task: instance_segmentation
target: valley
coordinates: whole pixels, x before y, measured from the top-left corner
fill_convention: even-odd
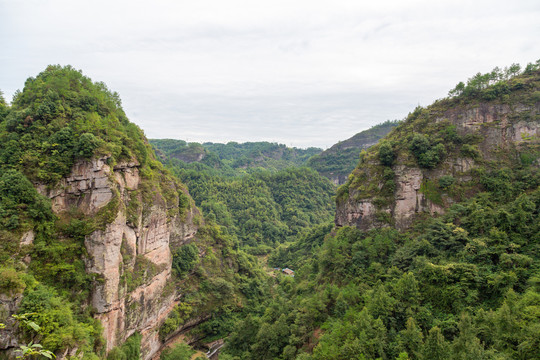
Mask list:
[[[15,359],[30,344],[41,344],[27,358],[135,360],[202,359],[210,349],[219,360],[314,359],[540,359],[540,61],[517,70],[513,67],[475,75],[429,106],[414,109],[400,121],[387,121],[326,149],[301,149],[268,142],[191,143],[178,139],[147,139],[141,129],[127,118],[118,94],[69,66],[50,66],[27,82],[10,103],[0,97],[0,325],[0,359]],[[271,268],[292,269],[294,273],[270,272]]]

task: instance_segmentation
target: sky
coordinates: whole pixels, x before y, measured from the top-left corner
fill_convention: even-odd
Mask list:
[[[197,142],[268,141],[299,147],[315,146],[325,148],[386,120],[402,119],[418,105],[425,106],[446,95],[452,87],[477,73],[519,62],[522,66],[540,59],[540,0],[368,1],[268,0],[156,0],[152,1],[0,0],[0,88],[8,101],[17,89],[22,90],[26,79],[44,70],[48,64],[72,65],[94,80],[105,82],[110,89],[119,93],[128,117],[143,129],[148,138],[171,138]]]

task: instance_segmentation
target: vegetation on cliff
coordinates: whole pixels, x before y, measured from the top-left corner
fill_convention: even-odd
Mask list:
[[[338,205],[350,201],[368,201],[378,209],[379,225],[393,224],[388,211],[393,203],[397,188],[396,181],[400,181],[399,175],[408,169],[417,168],[423,178],[420,191],[430,203],[445,207],[457,201],[462,201],[481,190],[481,186],[489,181],[493,174],[512,172],[519,177],[523,167],[536,163],[539,153],[534,124],[538,122],[538,110],[540,79],[538,65],[530,64],[522,74],[495,83],[477,90],[439,100],[426,108],[418,107],[380,143],[360,155],[360,161],[346,183],[337,190]],[[505,92],[497,92],[497,97],[486,96],[495,88],[505,88]]]
[[[283,156],[288,151],[262,142],[245,147],[210,144],[211,150],[170,140],[154,143],[161,149],[163,165],[157,161],[141,130],[126,119],[116,94],[69,67],[52,66],[28,82],[9,107],[0,95],[0,295],[10,301],[17,301],[18,311],[39,326],[39,332],[16,328],[11,318],[0,318],[8,326],[0,332],[13,331],[26,343],[37,341],[58,354],[70,349],[76,357],[87,359],[107,358],[102,330],[88,299],[92,288],[104,280],[86,271],[87,251],[85,244],[88,235],[111,222],[120,210],[133,225],[149,214],[151,205],[157,203],[167,212],[167,221],[185,215],[194,204],[185,187],[169,174],[173,174],[186,183],[206,217],[196,236],[171,249],[173,275],[162,295],[178,295],[158,334],[162,341],[188,330],[193,337],[211,340],[226,338],[226,345],[219,359],[528,359],[540,357],[540,145],[537,134],[540,109],[540,63],[528,65],[522,73],[516,66],[473,77],[427,108],[417,108],[378,144],[360,154],[360,163],[337,193],[338,213],[349,203],[369,202],[377,211],[365,230],[349,226],[335,228],[331,222],[333,185],[308,168],[281,169],[282,159],[303,164],[308,153]],[[142,183],[125,202],[117,195],[91,218],[76,208],[54,214],[49,199],[41,194],[58,185],[78,160],[104,158],[110,167],[130,161],[138,167]],[[409,226],[396,228],[392,214],[406,169],[414,169],[423,177],[418,189],[424,200],[440,210],[415,213]],[[123,288],[134,290],[161,269],[142,256],[133,258],[121,247],[122,262],[134,261],[133,271],[120,273]],[[137,358],[141,352],[141,336],[136,333],[107,354],[110,360]],[[266,254],[269,266],[294,268],[295,277],[277,274],[271,279],[253,254]],[[455,121],[480,113],[490,121],[457,127]],[[182,346],[163,353],[162,359],[191,356],[189,348]],[[283,150],[278,161],[263,149]],[[493,107],[508,115],[503,119],[487,111]],[[137,313],[136,303],[126,310],[126,317]],[[499,138],[493,129],[509,129]]]
[[[357,134],[347,140],[341,141],[328,149],[317,155],[312,156],[308,161],[306,165],[338,184],[343,184],[358,162],[359,155],[361,151],[375,145],[378,141],[384,137],[395,127],[399,124],[399,121],[391,121],[389,120]]]
[[[293,243],[281,246],[269,256],[268,262],[275,266],[295,268],[295,278],[280,276],[275,296],[268,304],[264,313],[255,313],[240,322],[230,336],[221,359],[529,359],[540,357],[540,286],[540,198],[539,141],[535,134],[515,139],[508,137],[503,147],[499,138],[483,139],[482,127],[462,131],[441,115],[490,105],[522,109],[508,120],[538,129],[540,77],[539,64],[530,64],[523,73],[474,91],[438,101],[430,107],[417,109],[378,145],[362,153],[360,162],[346,184],[338,189],[338,207],[349,201],[369,201],[381,209],[391,206],[398,186],[395,173],[396,169],[418,168],[426,177],[419,190],[428,200],[444,208],[444,215],[417,214],[413,225],[401,231],[392,226],[392,220],[381,213],[368,231],[346,226],[332,230],[331,225],[317,227],[303,233]],[[461,173],[449,171],[448,159],[469,158],[474,165]],[[491,98],[494,87],[509,89]]]
[[[155,202],[165,205],[169,217],[182,216],[193,203],[186,195],[184,186],[172,177],[156,159],[141,130],[127,119],[121,107],[118,95],[108,90],[104,83],[95,83],[71,67],[50,66],[36,77],[28,79],[23,90],[15,94],[11,106],[7,106],[2,97],[0,103],[0,219],[0,279],[0,293],[5,294],[15,302],[21,298],[18,313],[26,313],[40,328],[38,336],[24,332],[18,333],[20,339],[26,341],[39,340],[47,349],[57,353],[69,349],[77,352],[85,359],[93,359],[104,356],[104,342],[100,323],[92,317],[94,312],[89,302],[92,288],[103,280],[86,270],[88,255],[84,240],[88,235],[112,222],[120,211],[125,211],[133,223],[137,223],[137,216],[148,216],[143,210]],[[50,199],[40,194],[56,188],[61,180],[69,174],[76,161],[103,158],[111,169],[120,162],[136,164],[141,180],[139,188],[126,203],[121,201],[116,189],[112,188],[113,198],[92,216],[87,216],[75,206],[59,213],[53,213]],[[1,318],[8,326],[3,331],[14,331],[11,321]]]

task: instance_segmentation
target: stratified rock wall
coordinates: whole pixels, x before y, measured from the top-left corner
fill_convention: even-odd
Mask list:
[[[65,178],[53,189],[39,187],[41,192],[51,198],[54,211],[59,214],[74,208],[90,217],[95,216],[106,207],[110,207],[112,221],[86,237],[85,244],[88,254],[86,266],[88,272],[95,273],[97,278],[92,291],[91,304],[96,311],[95,317],[102,323],[108,351],[125,341],[130,335],[137,331],[141,333],[144,359],[150,358],[161,346],[158,336],[158,329],[174,306],[175,290],[170,285],[172,257],[170,245],[179,246],[192,238],[198,230],[192,219],[199,214],[194,207],[185,214],[171,216],[164,201],[154,195],[152,203],[144,203],[140,188],[141,180],[138,162],[126,162],[111,166],[107,165],[107,158],[99,158],[88,161],[79,161],[73,167],[70,176]],[[128,219],[127,206],[134,199],[141,203],[136,216],[136,225]]]
[[[395,191],[391,202],[382,205],[378,204],[376,197],[361,195],[359,189],[351,185],[345,198],[338,199],[335,221],[337,226],[353,226],[363,230],[392,224],[399,229],[407,229],[419,213],[442,214],[445,209],[444,204],[434,204],[421,190],[422,184],[428,181],[434,182],[444,175],[452,175],[457,181],[464,182],[472,180],[471,170],[479,165],[475,159],[461,155],[457,156],[455,154],[445,158],[443,162],[433,169],[423,169],[412,163],[409,158],[399,157],[392,169],[394,173]],[[480,153],[479,158],[482,162],[499,161],[502,155],[515,154],[517,149],[523,146],[540,146],[540,102],[534,105],[514,104],[512,105],[482,103],[458,108],[451,108],[431,118],[432,123],[444,122],[455,125],[457,133],[461,136],[474,135],[481,139],[477,146]],[[383,188],[383,181],[375,176],[372,169],[380,165],[377,157],[373,156],[364,168],[360,167],[353,172],[352,177],[360,177],[366,180],[361,182],[373,183],[374,188]],[[451,205],[452,199],[448,198],[445,205]],[[402,139],[412,134],[401,133]],[[519,162],[518,157],[509,161]]]

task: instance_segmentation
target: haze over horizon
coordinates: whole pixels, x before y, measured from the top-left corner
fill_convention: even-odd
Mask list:
[[[9,101],[17,89],[22,89],[26,78],[37,75],[49,64],[72,65],[94,80],[105,82],[110,89],[119,93],[128,117],[142,128],[149,138],[172,138],[198,142],[267,141],[300,147],[315,146],[325,148],[383,121],[403,118],[418,105],[428,105],[436,99],[444,97],[452,87],[477,73],[490,71],[495,66],[503,67],[517,62],[523,66],[540,58],[540,3],[536,1],[429,1],[382,1],[367,4],[356,1],[203,1],[184,3],[170,0],[152,3],[137,1],[97,1],[86,3],[61,0],[19,2],[8,0],[0,0],[0,87]]]

